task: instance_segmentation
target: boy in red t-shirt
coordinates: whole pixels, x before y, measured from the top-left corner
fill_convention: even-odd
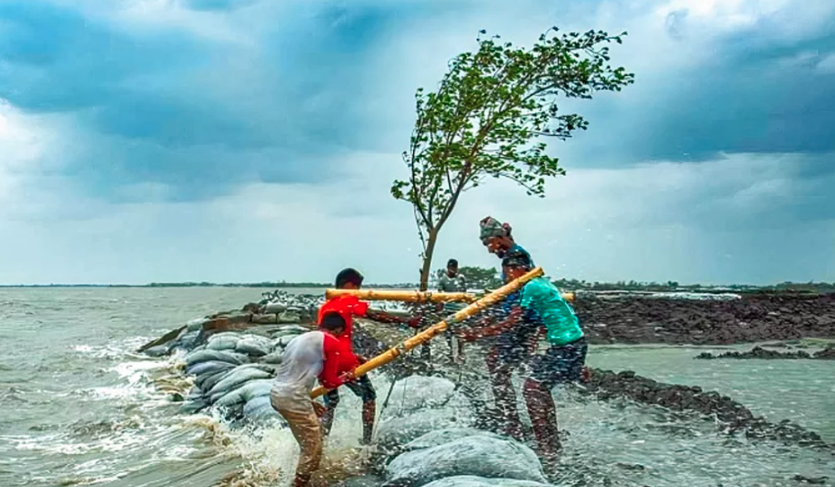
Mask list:
[[[405,324],[414,328],[418,327],[420,322],[419,316],[408,319],[403,319],[385,312],[369,309],[369,304],[353,296],[346,295],[329,300],[320,307],[318,314],[317,323],[321,325],[323,316],[328,313],[335,312],[342,316],[346,324],[345,330],[339,339],[346,351],[351,352],[343,354],[339,364],[339,373],[351,372],[359,365],[365,362],[364,358],[353,353],[352,333],[353,329],[353,316],[363,317],[384,323]],[[376,392],[367,374],[345,384],[354,394],[362,399],[363,403],[362,419],[363,423],[363,434],[362,443],[367,445],[371,442],[376,411]],[[360,289],[364,277],[352,267],[341,271],[336,277],[335,286],[339,289]],[[339,402],[339,392],[335,388],[324,396],[326,408],[322,421],[325,436],[329,433],[333,422],[335,410]]]
[[[329,313],[324,316],[319,330],[307,332],[293,339],[284,350],[270,394],[271,405],[287,422],[301,449],[294,483],[295,487],[304,487],[309,484],[311,476],[319,467],[322,456],[322,438],[320,424],[316,412],[316,404],[310,400],[310,393],[317,379],[323,386],[331,388],[339,386],[351,378],[350,374],[339,375],[338,366],[340,361],[347,352],[338,339],[345,329],[344,319],[337,313]]]

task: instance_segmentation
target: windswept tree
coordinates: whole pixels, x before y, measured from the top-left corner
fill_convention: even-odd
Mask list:
[[[429,279],[433,254],[440,231],[452,213],[463,191],[479,186],[489,177],[509,179],[519,184],[530,195],[544,196],[546,178],[565,174],[556,158],[546,153],[546,139],[553,138],[564,140],[570,138],[575,130],[587,128],[588,122],[576,113],[560,113],[557,102],[562,98],[590,99],[596,91],[618,91],[635,80],[623,67],[611,68],[608,44],[614,42],[621,44],[623,35],[611,36],[601,31],[560,34],[555,27],[540,36],[532,48],[527,49],[500,42],[498,36],[484,37],[485,31],[480,32],[477,51],[462,53],[450,62],[448,71],[435,92],[425,92],[421,87],[416,94],[417,118],[408,149],[402,155],[409,172],[408,180],[395,180],[391,189],[393,197],[412,204],[422,246],[421,290],[425,290]]]

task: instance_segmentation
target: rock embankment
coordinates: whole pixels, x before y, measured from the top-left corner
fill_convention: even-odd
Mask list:
[[[625,399],[643,404],[659,406],[675,411],[691,412],[714,417],[727,428],[728,433],[742,433],[749,438],[762,438],[780,441],[784,443],[821,448],[831,447],[816,433],[788,421],[772,423],[761,417],[757,417],[747,408],[740,403],[715,391],[704,391],[699,387],[686,386],[662,383],[636,374],[630,370],[617,373],[604,370],[593,369],[590,380],[582,390],[595,396],[601,400]]]
[[[765,359],[769,360],[780,359],[806,359],[835,360],[835,347],[829,347],[814,353],[810,353],[805,351],[783,352],[774,350],[768,350],[761,347],[755,347],[749,351],[744,352],[732,351],[714,355],[708,352],[704,352],[693,358],[696,359]]]
[[[622,298],[583,297],[574,303],[574,307],[592,343],[656,343],[713,345],[806,338],[835,338],[835,295],[810,295],[775,294],[745,296],[741,299],[729,300],[695,300],[630,297]]]

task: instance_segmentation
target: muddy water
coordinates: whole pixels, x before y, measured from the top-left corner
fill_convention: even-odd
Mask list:
[[[295,444],[284,430],[232,431],[214,417],[180,415],[176,404],[154,385],[171,374],[170,364],[130,353],[138,345],[194,317],[259,299],[259,289],[188,288],[178,289],[0,289],[0,485],[103,485],[136,486],[284,485],[295,461]],[[563,466],[557,474],[564,485],[788,485],[802,485],[791,479],[796,475],[835,478],[832,454],[766,442],[752,443],[723,435],[712,421],[626,404],[589,402],[568,391],[557,392],[560,423],[569,434]],[[835,440],[835,363],[820,361],[695,361],[691,358],[704,349],[641,347],[593,347],[589,361],[595,366],[615,370],[630,369],[658,380],[695,385],[718,390],[773,420],[788,418]],[[331,453],[343,454],[356,445],[360,434],[357,400],[345,393],[330,446]],[[384,377],[375,376],[378,389],[385,391]]]

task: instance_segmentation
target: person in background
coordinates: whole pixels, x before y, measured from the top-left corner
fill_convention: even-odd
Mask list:
[[[581,380],[587,351],[587,342],[578,319],[570,305],[563,299],[559,290],[544,277],[538,277],[525,284],[510,306],[507,317],[498,323],[477,329],[464,330],[460,332],[464,341],[472,341],[486,337],[506,334],[517,337],[523,344],[527,336],[537,336],[540,328],[544,327],[549,348],[542,353],[529,355],[525,358],[531,372],[523,387],[523,394],[536,439],[538,452],[545,462],[552,465],[557,458],[560,448],[555,404],[550,391],[555,385]],[[502,266],[508,280],[517,279],[529,271],[533,266],[528,255],[521,253],[514,253],[504,258]],[[509,419],[516,424],[521,424],[518,416]],[[504,414],[515,414],[515,409]]]
[[[326,301],[319,309],[317,323],[321,324],[324,316],[332,312],[338,313],[345,320],[345,332],[338,338],[348,353],[344,354],[340,361],[339,368],[340,373],[350,372],[367,360],[361,356],[357,356],[353,351],[353,317],[363,317],[383,323],[405,324],[413,328],[419,327],[420,323],[419,317],[404,319],[385,312],[369,309],[369,302],[361,301],[356,296],[344,295]],[[362,399],[363,405],[362,415],[363,429],[362,444],[371,443],[376,412],[376,392],[367,374],[356,380],[345,384],[354,394]],[[358,271],[352,268],[348,268],[339,272],[334,281],[337,289],[360,289],[364,278]],[[325,435],[329,434],[340,398],[338,390],[334,389],[325,394],[326,410],[322,419]]]
[[[496,255],[499,259],[504,259],[506,255],[513,253],[517,253],[525,254],[531,261],[531,266],[534,266],[533,261],[526,250],[516,243],[512,235],[512,227],[507,223],[502,223],[489,215],[480,221],[480,239],[489,252]],[[502,270],[502,280],[507,282],[507,277]]]
[[[322,434],[316,408],[321,406],[311,401],[310,392],[314,388],[317,377],[322,386],[329,388],[338,387],[351,378],[350,374],[338,375],[340,361],[347,359],[350,352],[343,347],[338,338],[343,334],[346,328],[344,319],[337,313],[330,312],[321,319],[320,329],[302,334],[291,341],[284,350],[270,394],[271,405],[286,421],[301,450],[297,466],[294,483],[294,487],[304,487],[309,484],[312,473],[318,469],[322,456]]]
[[[465,276],[459,273],[459,265],[457,259],[449,259],[447,265],[446,272],[441,275],[438,282],[438,291],[448,293],[467,292],[467,284]],[[451,329],[445,332],[453,361],[462,361],[464,357],[463,350],[462,341],[454,335]],[[459,303],[445,303],[439,305],[439,310],[446,314],[455,313],[464,307]],[[456,357],[456,344],[458,353]]]
[[[467,288],[467,285],[465,276],[459,273],[459,265],[457,259],[449,259],[447,265],[446,272],[442,274],[438,282],[438,291],[445,292],[451,293],[456,292],[466,292]]]

